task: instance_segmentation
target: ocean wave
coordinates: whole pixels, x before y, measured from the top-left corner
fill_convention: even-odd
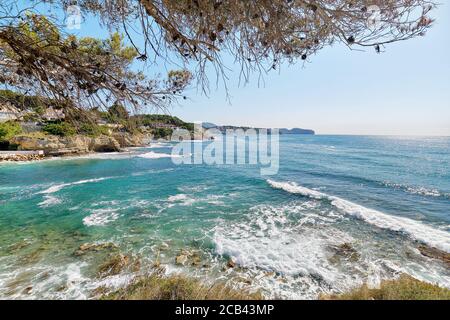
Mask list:
[[[156,142],[158,143],[152,143],[148,146],[144,148],[148,149],[165,148],[169,148],[174,146],[168,143]]]
[[[194,204],[195,203],[199,203],[204,202],[213,205],[224,205],[224,201],[219,200],[225,197],[224,195],[217,195],[211,194],[204,197],[193,197],[186,194],[181,193],[179,194],[173,195],[168,197],[166,201],[170,203],[168,207],[171,207],[175,205],[186,206],[190,206]]]
[[[387,187],[392,187],[390,188],[398,189],[404,191],[408,193],[425,196],[434,197],[439,197],[450,198],[450,194],[442,192],[437,189],[433,188],[428,188],[421,186],[412,186],[404,184],[397,183],[393,183],[388,181],[384,181],[382,184]]]
[[[292,182],[278,182],[271,180],[266,181],[274,188],[281,189],[290,193],[297,194],[316,199],[322,199],[330,201],[331,205],[347,214],[355,217],[377,227],[403,233],[415,240],[425,243],[430,246],[437,248],[446,252],[450,252],[450,233],[437,229],[417,221],[407,218],[389,215],[379,211],[365,207],[344,199],[335,196],[331,196],[296,184]]]
[[[103,178],[98,178],[83,180],[78,181],[69,183],[65,183],[56,185],[54,185],[42,191],[38,192],[38,194],[49,194],[57,192],[66,187],[70,186],[83,184],[97,182],[113,178],[114,177],[101,177]]]
[[[146,153],[138,155],[138,157],[142,158],[151,159],[170,158],[176,158],[183,157],[180,155],[175,155],[163,153],[158,153],[151,151]]]
[[[51,195],[45,195],[43,201],[39,203],[38,204],[39,207],[44,208],[51,206],[53,206],[62,203],[62,201],[61,199]]]
[[[104,209],[97,209],[92,211],[92,214],[84,218],[83,221],[84,225],[89,226],[102,226],[107,224],[118,219],[119,217],[118,209],[108,208]]]
[[[363,281],[355,274],[344,272],[329,262],[330,254],[328,247],[355,241],[350,235],[334,228],[330,224],[323,228],[311,228],[293,217],[300,217],[316,219],[321,217],[313,217],[309,208],[298,203],[291,203],[285,206],[261,205],[251,208],[245,219],[234,223],[217,223],[212,238],[216,254],[229,257],[239,266],[244,274],[239,276],[252,278],[254,285],[264,288],[270,288],[270,298],[280,297],[288,299],[314,299],[322,292],[327,292],[330,288],[341,290],[352,287]]]

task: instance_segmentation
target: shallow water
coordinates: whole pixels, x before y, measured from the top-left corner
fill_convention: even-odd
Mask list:
[[[405,272],[418,278],[450,287],[450,271],[439,261],[422,256],[416,246],[423,243],[450,252],[450,138],[416,138],[337,136],[281,136],[280,172],[274,176],[264,177],[257,166],[240,166],[174,165],[170,158],[171,144],[160,144],[119,154],[99,154],[86,157],[0,165],[0,298],[91,298],[96,286],[121,286],[133,275],[124,274],[103,278],[98,277],[97,268],[105,259],[108,252],[92,252],[82,256],[74,254],[81,244],[111,242],[117,245],[122,253],[135,256],[143,260],[142,269],[150,268],[156,258],[171,272],[185,272],[210,280],[223,279],[240,286],[261,290],[268,298],[316,298],[320,292],[341,292],[364,282],[373,284]],[[175,257],[182,250],[199,250],[204,267],[174,265]],[[339,253],[338,247],[347,242],[358,253],[352,258]],[[237,262],[237,268],[224,267],[230,258]]]

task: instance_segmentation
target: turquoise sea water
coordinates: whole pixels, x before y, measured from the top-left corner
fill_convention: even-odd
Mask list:
[[[149,270],[155,260],[161,261],[168,272],[185,272],[208,281],[222,280],[234,285],[262,291],[269,298],[314,299],[322,292],[341,292],[365,282],[373,284],[405,272],[418,278],[450,287],[450,270],[441,262],[421,255],[417,247],[424,243],[450,253],[450,138],[421,138],[338,136],[280,136],[280,170],[276,176],[261,176],[259,167],[246,165],[174,165],[170,158],[171,144],[161,143],[119,154],[98,154],[80,158],[60,159],[29,163],[0,163],[0,298],[91,298],[94,289],[103,286],[111,288],[123,285],[133,277],[132,271],[99,278],[97,269],[107,257],[107,252],[90,252],[81,256],[74,254],[81,244],[112,242],[125,254],[141,259],[141,272]],[[202,260],[200,266],[175,266],[175,258],[181,250],[199,252]],[[339,245],[349,243],[357,254],[339,254]],[[230,258],[238,265],[234,268],[225,268]]]

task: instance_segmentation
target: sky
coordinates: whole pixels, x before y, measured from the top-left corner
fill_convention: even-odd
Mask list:
[[[381,54],[377,54],[373,48],[366,48],[363,52],[349,49],[341,43],[324,49],[308,59],[306,63],[300,62],[294,65],[282,65],[279,70],[273,71],[264,76],[264,84],[258,84],[256,76],[247,84],[239,84],[239,68],[233,66],[231,57],[226,58],[230,69],[228,87],[231,101],[227,100],[224,87],[212,85],[210,93],[206,96],[193,87],[185,91],[188,98],[170,108],[169,113],[187,121],[197,121],[210,122],[223,125],[237,125],[272,128],[281,127],[291,128],[296,127],[313,129],[319,134],[394,135],[450,135],[450,0],[444,0],[432,15],[436,20],[433,28],[429,30],[426,36],[388,45]],[[90,19],[86,19],[76,34],[103,37],[108,33]],[[215,73],[210,73],[211,82],[215,85]]]
[[[349,50],[346,46],[338,45],[328,48],[309,58],[305,65],[283,66],[279,72],[273,72],[265,77],[265,85],[259,87],[255,81],[245,86],[238,87],[237,72],[233,74],[229,90],[232,96],[231,104],[225,100],[225,90],[212,90],[209,97],[190,94],[190,101],[174,108],[171,113],[185,120],[194,121],[208,121],[219,124],[247,125],[261,127],[295,127],[310,128],[321,134],[408,135],[450,135],[450,3],[446,2],[437,9],[434,15],[436,19],[434,27],[423,37],[389,45],[382,54],[378,54],[370,47],[364,52]]]

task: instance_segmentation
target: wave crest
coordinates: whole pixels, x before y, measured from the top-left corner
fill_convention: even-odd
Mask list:
[[[389,215],[377,210],[371,209],[344,199],[335,196],[331,196],[299,185],[293,182],[278,182],[271,180],[266,181],[274,188],[281,189],[290,193],[297,194],[316,199],[328,200],[336,208],[347,214],[355,217],[377,227],[403,233],[413,239],[424,243],[430,246],[437,248],[446,252],[450,252],[450,234],[445,231],[436,229],[421,222],[407,218]]]

